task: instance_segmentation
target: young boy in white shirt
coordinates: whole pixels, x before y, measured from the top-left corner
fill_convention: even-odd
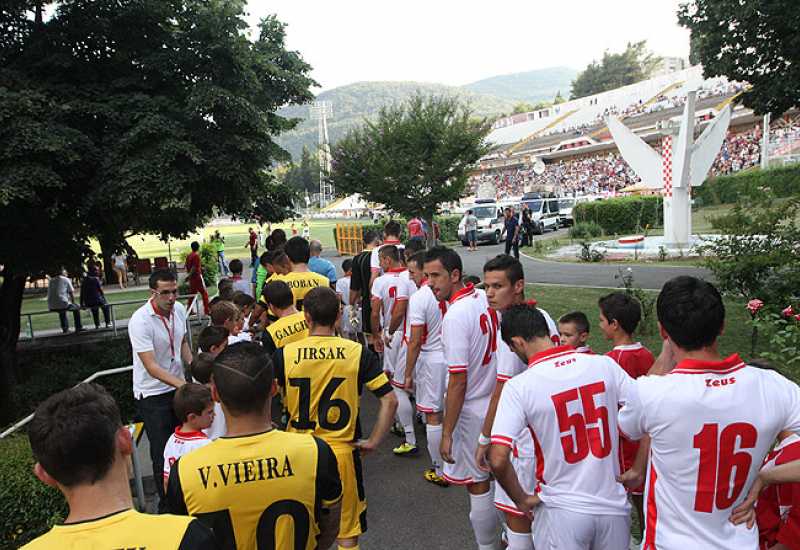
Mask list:
[[[203,431],[211,426],[214,418],[214,407],[210,389],[204,385],[193,383],[186,383],[177,390],[174,398],[173,405],[176,415],[182,423],[168,439],[164,452],[164,463],[163,480],[166,490],[166,485],[172,465],[180,457],[211,442]]]

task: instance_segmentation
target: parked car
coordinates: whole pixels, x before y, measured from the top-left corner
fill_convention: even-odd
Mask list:
[[[477,199],[473,205],[467,208],[467,210],[472,210],[474,216],[478,219],[477,242],[484,242],[488,241],[494,244],[501,242],[504,225],[504,216],[502,210],[495,200],[489,199]],[[462,218],[458,227],[458,236],[464,246],[469,244],[466,239],[465,218]]]
[[[532,225],[534,234],[541,234],[548,230],[557,230],[559,227],[559,199],[555,198],[544,198],[537,195],[523,195],[522,204],[526,205],[530,211]]]

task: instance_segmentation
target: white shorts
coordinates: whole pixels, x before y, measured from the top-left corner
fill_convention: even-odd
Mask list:
[[[384,346],[383,359],[383,371],[390,373],[390,382],[393,377],[398,363],[398,358],[401,352],[403,335],[401,331],[397,330],[393,335],[391,342],[391,346]],[[402,375],[404,375],[404,365],[403,367],[403,371]]]
[[[630,523],[631,519],[629,515],[596,515],[579,513],[541,504],[534,510],[533,535],[536,550],[551,550],[567,548],[577,550],[601,549],[606,550],[628,550],[630,546]]]
[[[395,360],[395,368],[393,372],[393,376],[390,382],[393,386],[402,389],[404,388],[407,354],[408,347],[401,337],[399,351],[397,352]]]
[[[455,464],[444,463],[444,478],[452,484],[465,485],[486,481],[490,474],[479,469],[475,459],[475,453],[490,399],[490,395],[486,397],[465,401],[453,433],[452,454]]]
[[[414,370],[414,382],[416,394],[416,406],[418,411],[425,413],[437,413],[443,411],[444,395],[446,391],[447,367],[442,351],[421,351]]]
[[[511,455],[511,463],[515,471],[521,487],[526,494],[534,494],[537,483],[535,474],[536,460],[534,457],[516,457]],[[519,511],[512,499],[507,494],[500,484],[496,483],[494,503],[497,509],[503,512],[522,517],[526,515],[523,512]]]

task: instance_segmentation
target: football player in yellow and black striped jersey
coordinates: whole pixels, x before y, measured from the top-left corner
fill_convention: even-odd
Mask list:
[[[310,258],[309,242],[301,237],[291,237],[283,248],[291,265],[291,272],[284,274],[275,274],[269,281],[281,280],[288,284],[293,294],[295,307],[302,312],[305,295],[311,290],[320,287],[329,287],[330,283],[327,277],[310,271],[307,264]],[[268,303],[263,291],[258,303],[265,309]]]
[[[275,353],[276,378],[285,395],[284,404],[290,414],[286,431],[314,434],[330,444],[337,459],[343,490],[341,520],[339,530],[339,548],[358,548],[358,536],[366,531],[366,505],[361,468],[360,455],[376,448],[391,426],[397,405],[397,400],[375,354],[358,343],[334,336],[340,313],[340,302],[334,291],[326,287],[312,290],[306,297],[304,311],[309,327],[309,336],[305,339],[289,343]],[[359,423],[360,395],[364,385],[380,399],[379,415],[369,439],[361,440]]]
[[[277,319],[266,327],[262,340],[262,344],[270,357],[276,350],[281,348],[288,343],[302,339],[308,336],[308,327],[303,313],[297,311],[293,303],[292,291],[284,281],[270,281],[265,285],[264,294],[269,304],[269,310]]]
[[[167,491],[167,500],[170,511],[193,515],[212,528],[221,547],[225,550],[289,548],[308,550],[330,547],[338,532],[341,483],[335,456],[328,444],[313,435],[289,433],[274,430],[269,420],[270,398],[274,380],[272,362],[261,346],[251,342],[241,342],[230,346],[216,358],[213,367],[212,392],[221,402],[227,425],[227,434],[208,445],[179,458],[171,469]]]
[[[193,518],[171,515],[146,515],[133,510],[126,465],[133,450],[130,430],[121,423],[119,409],[110,394],[101,385],[81,384],[50,397],[38,407],[28,430],[32,451],[37,461],[34,470],[37,477],[45,483],[62,491],[68,503],[70,511],[67,520],[22,548],[26,550],[86,550],[124,548],[145,548],[155,550],[219,550],[212,531]]]

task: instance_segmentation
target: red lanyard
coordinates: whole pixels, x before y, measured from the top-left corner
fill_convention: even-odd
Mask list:
[[[174,316],[170,313],[170,324],[172,328],[169,327],[163,315],[160,314],[151,300],[151,305],[155,314],[160,318],[164,327],[167,332],[170,343],[170,351],[172,360],[176,359],[175,358],[174,343]]]

